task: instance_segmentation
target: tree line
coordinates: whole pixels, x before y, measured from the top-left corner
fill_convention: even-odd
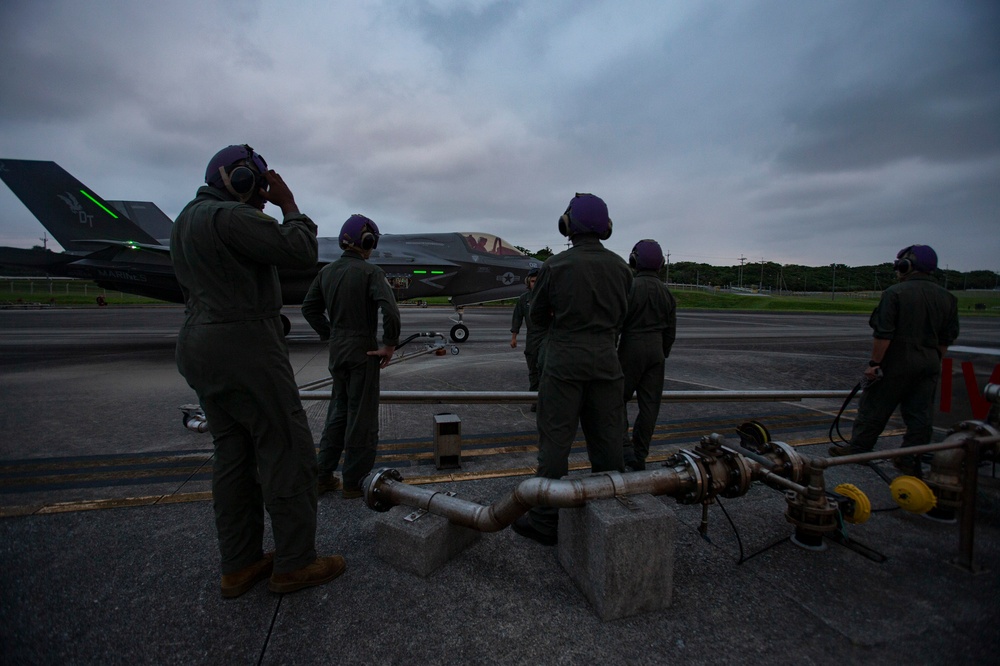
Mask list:
[[[662,271],[664,279],[671,283],[766,289],[774,291],[807,291],[822,292],[845,291],[881,291],[897,281],[892,263],[853,267],[843,264],[836,264],[816,267],[791,264],[782,265],[774,262],[760,262],[729,266],[720,266],[691,262],[677,262]],[[997,273],[985,270],[968,271],[946,270],[934,271],[934,276],[941,285],[953,290],[976,289],[995,289],[1000,281]]]
[[[890,262],[870,266],[851,267],[844,264],[835,264],[816,267],[792,264],[783,265],[773,262],[757,262],[740,265],[721,266],[692,262],[676,262],[664,267],[659,274],[668,283],[769,290],[773,291],[818,292],[847,291],[881,291],[896,282],[896,275]],[[952,290],[979,289],[994,289],[1000,286],[1000,274],[988,270],[962,271],[942,269],[935,271],[934,276],[941,285]],[[523,252],[543,261],[553,255],[551,248],[546,247],[537,252],[518,247]]]

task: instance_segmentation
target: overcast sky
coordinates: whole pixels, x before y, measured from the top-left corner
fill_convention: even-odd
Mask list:
[[[249,142],[284,178],[324,236],[334,236],[351,212],[373,217],[384,233],[483,230],[531,250],[566,247],[556,223],[575,191],[596,193],[608,203],[615,230],[607,245],[624,256],[642,238],[656,238],[674,261],[693,261],[724,265],[764,259],[781,263],[866,265],[890,261],[906,244],[931,244],[944,268],[1000,270],[1000,1],[844,0],[737,1],[399,0],[381,2],[2,0],[0,10],[0,158],[54,160],[106,199],[151,200],[173,218],[200,186],[208,159],[225,144]],[[44,229],[4,185],[0,183],[0,245],[37,245]]]

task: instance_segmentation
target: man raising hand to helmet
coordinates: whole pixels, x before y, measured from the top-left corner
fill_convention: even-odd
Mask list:
[[[209,162],[204,185],[178,216],[171,231],[171,257],[185,301],[186,319],[178,337],[176,354],[178,369],[197,394],[213,437],[214,451],[212,490],[222,569],[221,596],[236,598],[270,575],[269,590],[282,593],[326,583],[346,569],[342,556],[317,557],[315,547],[317,498],[315,458],[311,433],[289,361],[280,314],[282,303],[277,268],[312,269],[317,261],[316,225],[298,210],[290,190],[249,145],[232,145],[218,152]],[[271,518],[276,553],[265,555],[262,551],[265,507]],[[266,201],[277,204],[285,216],[281,223],[262,212]]]

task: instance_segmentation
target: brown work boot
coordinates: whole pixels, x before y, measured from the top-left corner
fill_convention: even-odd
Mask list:
[[[270,576],[269,591],[276,593],[289,593],[308,587],[320,585],[330,582],[345,571],[346,563],[343,557],[339,555],[332,555],[318,558],[312,563],[295,571],[281,574],[275,573]]]
[[[321,475],[319,476],[317,486],[318,494],[321,495],[327,492],[332,492],[338,490],[341,485],[340,479],[332,474]]]
[[[354,488],[344,488],[342,494],[344,499],[355,499],[363,497],[363,491],[358,487]]]
[[[262,559],[232,574],[223,575],[221,581],[221,595],[225,598],[234,598],[240,596],[248,591],[258,582],[272,574],[274,552],[264,554]]]

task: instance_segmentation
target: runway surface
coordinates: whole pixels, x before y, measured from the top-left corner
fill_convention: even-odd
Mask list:
[[[210,499],[211,438],[182,428],[180,406],[197,400],[173,364],[174,343],[184,314],[180,307],[0,310],[0,432],[0,532],[3,569],[0,620],[4,663],[321,663],[582,663],[755,663],[764,658],[776,663],[904,663],[973,663],[997,648],[996,571],[973,577],[944,564],[956,551],[955,531],[895,510],[883,482],[868,470],[850,468],[832,475],[862,486],[878,510],[890,510],[855,530],[891,559],[880,566],[844,549],[811,554],[783,543],[738,568],[736,558],[772,546],[788,534],[781,495],[765,488],[727,504],[734,526],[714,507],[710,543],[697,536],[700,508],[672,504],[686,530],[679,538],[673,608],[611,623],[599,622],[549,550],[525,542],[508,530],[489,536],[426,580],[395,571],[371,555],[374,514],[359,503],[323,496],[318,547],[346,554],[349,573],[331,585],[283,598],[259,588],[231,603],[218,599],[217,557]],[[679,315],[677,343],[666,365],[667,390],[850,390],[864,366],[872,343],[866,316],[684,311]],[[535,417],[526,404],[383,405],[380,412],[379,466],[396,466],[411,483],[434,483],[492,502],[534,471]],[[404,358],[383,371],[382,390],[524,391],[528,381],[521,349],[510,349],[509,309],[467,308],[463,318],[472,333],[456,354],[418,355],[422,341],[403,348]],[[736,426],[752,417],[767,425],[775,439],[821,454],[839,398],[796,402],[664,403],[652,454],[658,460],[714,431],[732,437]],[[954,354],[952,405],[936,418],[942,429],[973,415],[961,363],[969,363],[975,384],[983,387],[999,361],[1000,319],[967,317],[962,319],[961,351]],[[327,348],[291,308],[290,357],[300,386],[326,377]],[[462,419],[462,469],[438,471],[433,464],[433,414],[455,413]],[[976,547],[982,562],[995,561],[1000,545],[995,491],[982,500]],[[403,308],[403,333],[450,330],[450,308]],[[327,402],[306,404],[317,441]],[[582,438],[572,458],[575,470],[587,467]],[[853,403],[844,414],[843,431],[849,434]],[[900,423],[892,423],[885,444],[896,440]]]

